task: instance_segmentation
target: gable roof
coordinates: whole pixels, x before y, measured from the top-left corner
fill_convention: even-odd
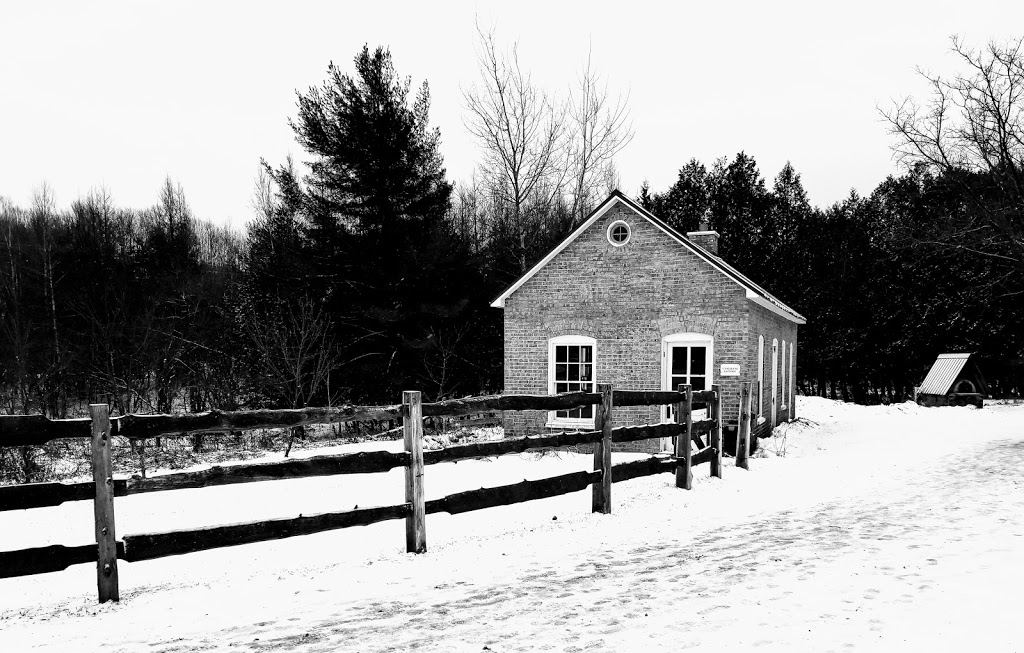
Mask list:
[[[971,353],[948,353],[939,355],[926,376],[918,390],[918,394],[944,395],[948,393],[956,380],[960,377],[961,373],[972,355]],[[982,392],[987,391],[982,388]]]
[[[667,235],[745,289],[747,299],[797,324],[805,324],[807,319],[780,301],[716,255],[694,243],[619,191],[615,189],[590,215],[582,224],[492,302],[491,307],[503,308],[506,299],[540,271],[549,262],[613,207],[621,203],[650,222]]]

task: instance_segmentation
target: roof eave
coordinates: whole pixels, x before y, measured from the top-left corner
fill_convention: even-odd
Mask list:
[[[798,325],[805,325],[807,321],[803,316],[797,313],[784,310],[762,296],[747,288],[746,293],[746,298],[752,302],[768,310],[773,313]]]

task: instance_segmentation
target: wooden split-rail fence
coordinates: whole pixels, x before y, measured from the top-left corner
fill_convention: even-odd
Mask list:
[[[77,546],[58,545],[0,552],[0,578],[61,571],[74,564],[96,562],[99,601],[119,600],[117,560],[134,562],[228,546],[272,540],[395,519],[406,519],[406,551],[420,553],[426,550],[426,514],[442,512],[454,514],[546,498],[592,488],[592,511],[609,514],[612,509],[612,483],[664,472],[674,472],[677,487],[691,489],[693,465],[709,462],[711,475],[722,478],[722,417],[720,388],[696,392],[686,385],[675,391],[629,391],[598,384],[598,392],[551,395],[502,395],[423,403],[419,391],[404,392],[401,405],[221,412],[181,415],[130,415],[110,419],[107,404],[90,404],[88,419],[50,420],[42,416],[0,416],[0,447],[41,445],[58,438],[90,438],[94,481],[77,483],[40,483],[0,487],[0,512],[54,506],[70,501],[93,500],[96,542]],[[405,467],[405,502],[401,504],[186,530],[116,536],[114,498],[142,493],[337,474],[385,472],[397,467]],[[222,432],[348,421],[401,419],[406,450],[399,453],[382,451],[313,456],[308,458],[211,467],[200,471],[170,473],[148,478],[113,478],[111,463],[112,436],[140,440],[199,432]],[[594,445],[594,469],[502,486],[461,492],[426,502],[424,494],[424,466],[442,462],[580,445]],[[473,415],[489,411],[520,410],[561,410],[595,405],[595,430],[553,433],[455,445],[438,450],[423,450],[423,420],[428,417]],[[612,416],[613,406],[674,405],[675,423],[614,427]],[[612,444],[674,437],[674,454],[611,465]],[[749,447],[751,395],[749,382],[742,385],[736,464],[746,469]],[[692,421],[693,406],[703,404],[708,408],[707,419]],[[700,436],[709,435],[706,447]]]

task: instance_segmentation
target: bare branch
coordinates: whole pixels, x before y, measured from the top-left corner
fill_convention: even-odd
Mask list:
[[[570,192],[571,210],[574,219],[579,220],[587,214],[597,200],[596,196],[602,189],[614,156],[624,148],[633,138],[632,126],[629,121],[628,98],[620,96],[612,100],[606,82],[602,80],[593,68],[591,54],[589,51],[586,61],[580,73],[575,91],[571,96],[568,110],[570,137],[567,168],[572,179]]]
[[[998,260],[1012,261],[1024,267],[1024,38],[1002,44],[991,41],[984,50],[970,48],[958,37],[953,37],[951,49],[964,70],[948,78],[917,71],[929,84],[931,93],[923,108],[910,99],[894,102],[891,108],[880,111],[896,141],[893,147],[895,159],[910,168],[921,166],[956,186],[970,206],[967,220],[980,219],[995,235],[968,246],[961,242],[953,246]]]

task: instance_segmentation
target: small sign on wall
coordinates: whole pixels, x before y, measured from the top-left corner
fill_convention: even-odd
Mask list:
[[[740,374],[740,364],[722,364],[720,367],[720,376],[725,377],[738,377]]]

